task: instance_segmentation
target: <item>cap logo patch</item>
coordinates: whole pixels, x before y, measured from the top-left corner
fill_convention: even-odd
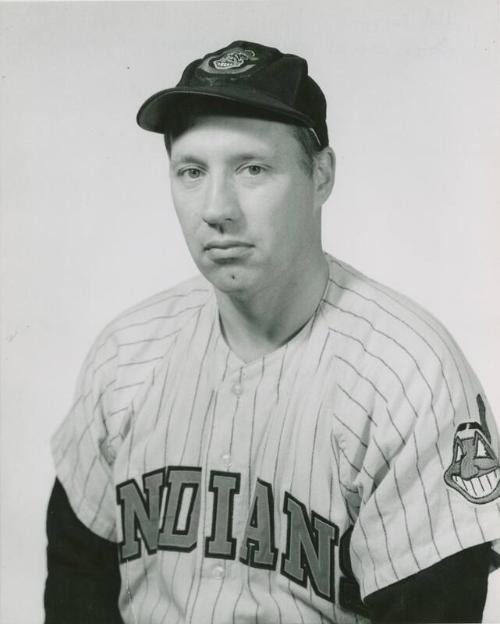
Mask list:
[[[482,398],[478,393],[476,398],[481,424],[472,421],[460,424],[454,436],[452,461],[444,474],[444,479],[447,485],[457,491],[470,502],[482,504],[497,499],[500,495],[500,467],[499,462],[491,446],[491,438],[485,416],[485,407]]]
[[[254,67],[258,59],[256,53],[250,49],[244,49],[240,47],[235,47],[218,54],[207,57],[200,65],[200,69],[208,73],[215,74],[237,74],[245,72]]]

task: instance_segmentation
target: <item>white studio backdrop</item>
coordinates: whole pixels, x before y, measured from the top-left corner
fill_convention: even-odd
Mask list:
[[[483,383],[496,414],[500,416],[499,355],[500,348],[499,143],[499,6],[495,0],[331,0],[323,2],[166,2],[0,3],[0,156],[2,343],[1,396],[1,624],[34,624],[41,621],[45,558],[44,515],[54,475],[48,441],[70,406],[78,368],[98,330],[124,308],[195,273],[184,244],[169,197],[167,161],[161,137],[141,131],[134,122],[138,107],[151,93],[176,83],[186,63],[237,39],[254,40],[305,56],[329,103],[329,126],[338,161],[336,188],[325,210],[325,248],[363,271],[413,298],[442,320],[460,344]],[[490,592],[485,621],[500,622],[499,584]]]

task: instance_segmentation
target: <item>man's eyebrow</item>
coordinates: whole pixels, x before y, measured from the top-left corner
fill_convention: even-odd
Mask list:
[[[171,157],[170,161],[171,165],[175,166],[181,164],[186,163],[190,163],[200,165],[200,166],[204,164],[203,160],[199,157],[186,153],[188,154],[182,154],[177,157]]]
[[[240,152],[242,153],[236,153],[232,158],[232,160],[249,160],[259,158],[271,158],[274,154],[274,150],[268,148],[268,147],[262,148],[256,148],[250,151]]]
[[[274,157],[274,150],[264,150],[255,149],[255,150],[238,153],[231,156],[228,160],[230,163],[234,163],[253,160],[263,160],[261,159],[269,160]],[[201,166],[206,164],[205,163],[204,159],[189,153],[182,154],[177,157],[171,157],[171,165],[176,166],[185,163],[193,163]]]

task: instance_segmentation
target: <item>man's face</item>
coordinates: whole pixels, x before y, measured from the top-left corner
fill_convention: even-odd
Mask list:
[[[252,294],[295,279],[300,268],[321,250],[320,229],[320,202],[313,177],[306,171],[300,146],[290,127],[285,124],[263,120],[224,116],[204,116],[172,143],[170,172],[173,201],[191,254],[199,270],[222,292]]]

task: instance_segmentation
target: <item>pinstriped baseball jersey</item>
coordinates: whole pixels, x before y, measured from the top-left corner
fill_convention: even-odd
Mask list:
[[[411,302],[328,255],[330,274],[325,293],[313,317],[285,346],[247,364],[230,351],[220,331],[215,293],[201,276],[154,297],[117,318],[99,337],[82,369],[75,404],[52,441],[58,476],[79,519],[98,535],[118,542],[122,580],[120,608],[126,623],[226,622],[343,623],[366,621],[359,598],[413,574],[462,549],[500,538],[498,436],[482,388],[451,337],[435,319]]]

